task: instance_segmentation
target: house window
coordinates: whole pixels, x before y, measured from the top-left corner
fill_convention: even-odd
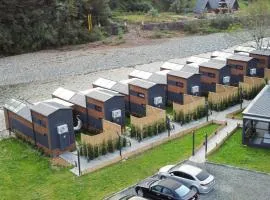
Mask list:
[[[141,98],[145,98],[145,95],[142,93],[138,93],[137,96]]]
[[[181,82],[176,82],[176,86],[183,88],[184,86],[185,85]]]
[[[95,105],[94,108],[96,111],[101,112],[102,112],[102,108],[99,106]]]
[[[215,74],[213,73],[208,73],[208,76],[212,78],[215,78]]]
[[[243,66],[239,65],[231,65],[231,67],[232,67],[239,70],[243,70]]]

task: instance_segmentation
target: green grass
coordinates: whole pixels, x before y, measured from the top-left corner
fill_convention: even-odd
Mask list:
[[[214,162],[218,163],[231,165],[243,168],[260,171],[270,173],[270,150],[268,149],[263,149],[251,147],[246,146],[242,145],[242,129],[237,129],[233,136],[230,137],[218,151],[208,157],[208,160]]]
[[[113,18],[116,20],[123,21],[127,21],[128,23],[135,24],[139,24],[143,22],[146,23],[156,22],[154,23],[169,22],[178,21],[184,19],[185,19],[189,16],[185,16],[181,15],[171,12],[162,12],[157,15],[158,16],[153,16],[149,14],[145,13],[139,13],[133,12],[129,13],[121,12],[114,12],[113,14]]]
[[[0,178],[1,182],[0,187],[0,196],[6,199],[91,199],[98,200],[114,192],[116,192],[139,181],[140,180],[153,174],[162,166],[168,164],[176,163],[189,157],[191,153],[192,136],[190,134],[178,139],[176,139],[146,152],[136,157],[131,158],[126,161],[110,166],[90,174],[80,177],[76,177],[66,168],[62,168],[51,166],[49,159],[42,156],[34,149],[21,141],[14,139],[8,139],[0,141]],[[196,147],[203,142],[205,133],[211,134],[220,126],[213,124],[204,127],[196,131]]]

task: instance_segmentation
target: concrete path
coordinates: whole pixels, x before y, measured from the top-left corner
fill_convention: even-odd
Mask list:
[[[216,120],[225,121],[227,122],[227,126],[224,127],[224,128],[217,132],[217,134],[208,141],[207,146],[207,153],[211,152],[214,148],[222,142],[228,135],[230,133],[236,128],[237,128],[238,123],[239,125],[243,124],[241,120],[230,119],[226,118],[226,115],[240,109],[238,104],[237,106],[232,107],[222,112],[216,113],[218,112],[213,113],[212,119],[214,117]],[[206,157],[205,155],[206,151],[205,149],[205,145],[199,149],[196,153],[195,155],[190,157],[189,160],[193,162],[202,163],[206,161]],[[243,107],[247,107],[250,102],[251,101],[245,101],[243,105]]]
[[[232,112],[239,110],[241,106],[237,105],[232,107],[231,107],[224,111],[220,112],[212,112],[212,114],[209,118],[209,120],[227,121],[227,126],[223,129],[217,133],[217,135],[212,138],[208,143],[208,149],[209,151],[213,149],[217,143],[219,143],[226,137],[227,133],[234,129],[240,121],[230,120],[231,119],[226,119],[226,115]],[[115,151],[117,152],[106,154],[105,156],[101,156],[95,159],[88,162],[84,156],[80,156],[80,163],[81,171],[88,170],[92,170],[98,168],[102,166],[120,159],[119,151]],[[167,131],[155,136],[150,138],[146,138],[140,142],[131,138],[127,138],[131,141],[131,146],[123,148],[122,153],[124,160],[127,154],[133,152],[146,147],[156,142],[164,140],[169,136]],[[195,121],[189,123],[182,126],[178,123],[173,123],[175,127],[175,130],[171,131],[171,136],[172,136],[178,133],[197,126],[206,122],[206,118],[202,118],[202,119]],[[67,152],[59,156],[73,165],[78,161],[77,154],[76,152]],[[190,158],[193,162],[205,162],[205,156],[204,147],[202,147],[196,154],[194,157]],[[79,173],[79,169],[77,165],[70,171],[76,175],[80,174]],[[249,101],[245,101],[243,105],[245,108],[249,103]]]

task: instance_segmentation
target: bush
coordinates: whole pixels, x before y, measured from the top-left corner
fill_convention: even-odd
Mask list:
[[[97,158],[100,154],[98,145],[94,146],[94,157]]]
[[[104,140],[101,145],[101,154],[103,155],[107,154],[107,146],[105,140]]]
[[[115,149],[114,148],[113,142],[112,139],[109,139],[108,142],[108,152],[113,153]]]

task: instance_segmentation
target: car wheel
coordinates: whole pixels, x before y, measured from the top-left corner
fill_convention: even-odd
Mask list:
[[[193,186],[192,185],[190,189],[195,192],[198,193],[199,193],[199,191],[197,187]]]
[[[140,188],[138,189],[137,190],[137,195],[141,197],[144,197],[144,194],[141,188]]]

